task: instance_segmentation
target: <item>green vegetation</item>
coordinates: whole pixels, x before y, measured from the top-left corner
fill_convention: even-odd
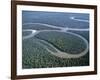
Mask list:
[[[22,13],[22,30],[26,32],[23,32],[22,35],[22,68],[24,69],[29,68],[27,69],[34,68],[44,68],[48,67],[52,68],[57,67],[62,67],[85,66],[89,66],[89,52],[88,52],[83,56],[79,58],[64,58],[56,57],[58,56],[52,54],[53,52],[57,54],[55,48],[55,47],[59,50],[65,53],[66,55],[66,53],[78,55],[81,52],[86,48],[86,45],[82,39],[77,36],[74,36],[70,34],[66,33],[57,32],[53,32],[55,30],[64,29],[65,27],[67,31],[72,32],[84,37],[88,42],[89,44],[89,31],[77,31],[67,30],[67,26],[68,28],[79,29],[88,29],[90,23],[86,22],[78,21],[70,19],[70,17],[74,17],[77,19],[89,20],[89,15],[91,14],[85,13],[78,13],[60,12],[55,12],[49,11],[51,12],[45,11],[31,11],[23,10]],[[37,30],[35,31],[46,30],[52,30],[52,32],[46,32],[42,32],[34,36],[35,32],[33,32],[33,36],[32,37],[31,30]],[[51,46],[53,45],[54,47]],[[52,53],[49,52],[51,51]]]
[[[59,49],[64,52],[70,53],[73,54],[77,54],[83,51],[84,51],[84,50],[86,47],[86,45],[82,39],[76,36],[71,35],[73,34],[58,32],[42,32],[38,34],[34,37],[40,38],[38,39],[42,39],[52,44]]]
[[[22,34],[24,36],[30,35],[32,32],[30,31],[23,31]]]
[[[52,28],[45,25],[39,24],[29,24],[27,25],[23,25],[23,29],[28,29],[41,30],[60,30],[56,28]],[[28,27],[27,28],[27,26],[28,26]]]
[[[52,35],[53,34],[52,36],[51,33],[48,32],[48,35],[44,35],[44,33],[41,33],[36,36],[32,38],[23,40],[23,48],[22,55],[23,53],[22,58],[22,65],[23,69],[30,68],[45,68],[49,67],[47,68],[58,67],[65,67],[80,66],[85,66],[89,65],[89,53],[88,53],[84,56],[79,58],[73,59],[67,59],[67,58],[65,59],[57,57],[48,52],[45,48],[45,46],[52,50],[53,51],[54,51],[48,44],[41,42],[42,41],[36,38],[39,38],[44,39],[58,47],[63,50],[65,50],[64,48],[70,49],[67,47],[70,46],[69,47],[73,45],[71,43],[71,45],[67,43],[66,39],[67,40],[71,41],[73,42],[72,40],[74,39],[74,41],[76,41],[75,39],[79,40],[77,41],[79,42],[80,40],[80,45],[82,45],[83,45],[83,49],[84,48],[83,42],[79,39],[76,38],[70,35],[71,36],[67,35],[65,37],[65,34],[61,33],[56,33],[55,35],[53,31]],[[77,45],[77,42],[74,43]],[[64,45],[67,44],[68,46]],[[62,34],[60,35],[64,35],[62,36],[59,35]],[[75,51],[77,49],[76,47]],[[62,48],[59,47],[61,46]],[[82,46],[78,46],[80,47]],[[69,39],[70,38],[72,39]],[[44,45],[41,45],[42,44]]]

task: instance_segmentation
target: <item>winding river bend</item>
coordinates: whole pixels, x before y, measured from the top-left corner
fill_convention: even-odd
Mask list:
[[[31,31],[31,34],[27,35],[28,36],[23,36],[23,40],[26,39],[32,38],[33,37],[41,32],[54,32],[52,31],[57,32],[63,33],[70,34],[79,38],[83,40],[86,46],[87,47],[83,50],[85,51],[83,51],[78,54],[72,54],[60,51],[60,50],[55,47],[51,44],[45,41],[46,40],[41,40],[41,39],[39,40],[47,44],[51,47],[57,51],[55,52],[54,52],[49,49],[44,45],[41,43],[40,43],[44,48],[45,46],[45,49],[53,55],[61,58],[78,58],[84,56],[86,54],[87,54],[89,48],[88,43],[88,41],[83,37],[77,34],[70,32],[69,31],[69,30],[76,31],[89,31],[89,28],[85,29],[73,28],[69,28],[68,26],[64,27],[60,27],[52,25],[40,23],[25,23],[22,25],[30,25],[28,24],[34,25],[35,24],[45,26],[52,28],[58,29],[60,30],[41,30],[27,29],[23,29],[23,31]],[[69,18],[77,21],[88,22],[90,21],[87,20],[76,19],[73,17],[71,17]]]

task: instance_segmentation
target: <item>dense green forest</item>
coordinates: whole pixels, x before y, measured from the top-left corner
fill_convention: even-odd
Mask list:
[[[32,38],[24,40],[23,41],[23,54],[22,58],[23,68],[39,68],[54,67],[62,67],[77,66],[84,66],[89,65],[89,54],[88,52],[85,56],[78,58],[72,59],[74,58],[69,59],[65,58],[67,59],[60,58],[53,55],[45,49],[46,48],[42,45],[40,44],[43,44],[50,49],[55,52],[55,50],[47,44],[44,43],[39,40],[39,38],[47,40],[49,42],[50,42],[58,48],[63,51],[69,52],[74,54],[78,54],[76,53],[81,51],[79,50],[83,50],[85,48],[85,46],[83,42],[82,43],[81,39],[71,36],[67,35],[65,35],[62,33],[58,34],[60,33],[56,33],[54,36],[54,33],[49,33],[48,31],[48,34],[41,33]],[[74,52],[70,49],[75,48],[76,52]],[[74,46],[73,44],[69,44],[69,43],[70,42],[74,43]],[[63,36],[59,36],[61,35],[63,34]],[[77,44],[78,42],[79,46]],[[49,38],[48,36],[49,34]],[[70,41],[68,42],[66,41]],[[67,51],[66,49],[67,47]],[[82,47],[83,49],[81,49]],[[81,46],[82,45],[84,46]]]

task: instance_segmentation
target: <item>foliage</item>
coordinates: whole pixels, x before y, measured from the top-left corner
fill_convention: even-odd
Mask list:
[[[22,55],[23,53],[22,58],[22,64],[23,62],[22,67],[25,68],[29,68],[27,69],[32,68],[45,68],[49,67],[47,68],[54,67],[67,67],[71,66],[69,67],[74,66],[84,66],[89,65],[89,61],[88,56],[89,58],[89,53],[88,53],[84,56],[80,58],[72,59],[63,59],[55,56],[51,54],[46,50],[44,46],[40,45],[40,44],[37,39],[33,38],[28,39],[24,40],[23,41],[23,48]]]

